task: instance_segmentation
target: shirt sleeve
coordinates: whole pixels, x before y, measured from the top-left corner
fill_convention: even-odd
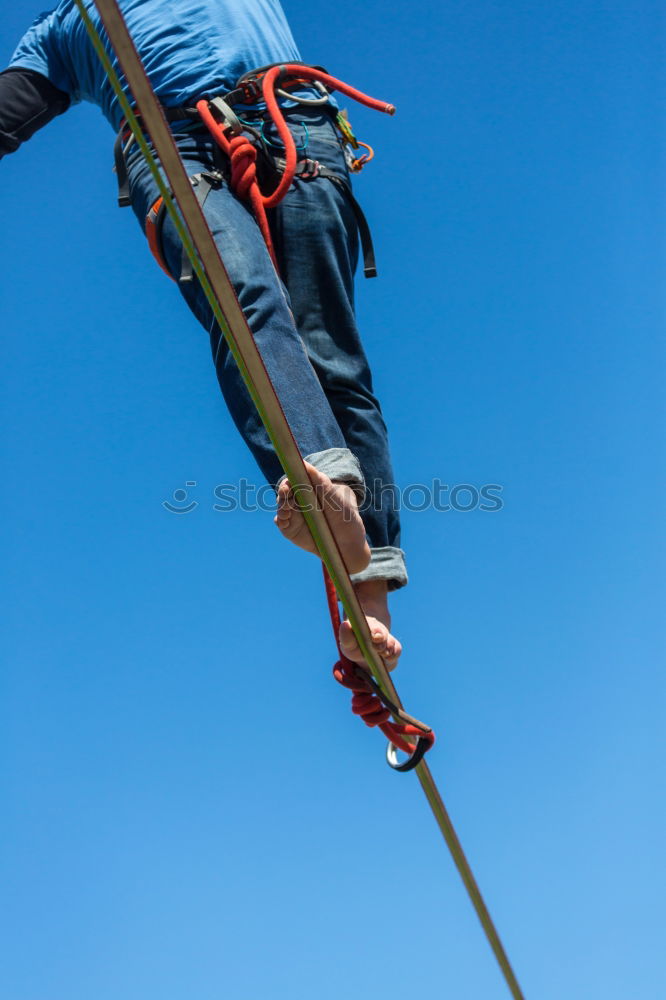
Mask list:
[[[11,68],[0,74],[0,157],[13,152],[37,131],[58,115],[66,111],[70,104],[70,98],[68,94],[54,86],[46,77],[32,70]]]
[[[73,100],[77,100],[76,82],[73,78],[66,52],[63,48],[63,41],[65,36],[62,5],[55,10],[40,14],[20,40],[10,60],[9,68],[28,69],[40,74],[51,82],[53,86],[70,95]]]

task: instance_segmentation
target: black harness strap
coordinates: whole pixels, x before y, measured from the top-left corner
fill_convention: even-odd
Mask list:
[[[131,198],[126,159],[128,153],[131,146],[135,140],[131,132],[128,139],[125,128],[122,125],[115,139],[113,151],[115,170],[118,186],[118,203],[119,207],[129,207],[131,204]]]
[[[296,176],[304,180],[314,179],[320,177],[330,180],[341,190],[347,199],[354,213],[361,243],[364,265],[364,277],[369,278],[377,276],[376,262],[373,242],[368,222],[360,205],[353,194],[351,186],[346,178],[338,174],[316,160],[304,159],[297,164],[296,171]],[[284,160],[275,161],[280,168],[284,169]]]
[[[219,188],[222,183],[224,178],[221,172],[214,170],[215,171],[202,172],[192,176],[190,179],[194,188],[198,203],[202,209],[211,190]],[[183,247],[181,259],[181,272],[179,278],[179,283],[192,282],[194,277],[192,263]],[[162,209],[166,215],[166,207],[163,202]]]

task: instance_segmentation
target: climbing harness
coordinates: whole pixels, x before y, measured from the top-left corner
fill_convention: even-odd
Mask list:
[[[391,700],[396,709],[401,709],[397,692],[382,660],[373,647],[369,629],[325,514],[317,505],[315,492],[295,441],[223,265],[219,252],[179,155],[178,150],[129,33],[117,0],[95,0],[105,29],[146,127],[168,183],[164,179],[154,154],[128,101],[103,41],[86,8],[86,0],[75,0],[80,15],[160,192],[179,237],[185,246],[195,274],[209,303],[271,440],[336,592],[342,603],[364,657],[381,692]],[[422,759],[416,766],[415,771],[514,1000],[525,1000],[522,992],[427,763]]]
[[[374,155],[370,146],[357,140],[345,112],[335,110],[329,102],[330,90],[337,89],[367,106],[393,113],[392,106],[381,104],[329,75],[323,68],[292,63],[267,66],[243,75],[231,92],[197,101],[195,107],[162,108],[170,124],[191,123],[205,126],[226,158],[216,157],[215,171],[190,177],[202,207],[209,192],[227,178],[236,194],[250,202],[273,263],[277,266],[266,211],[278,205],[296,178],[305,181],[324,179],[334,184],[346,198],[354,214],[360,238],[366,277],[375,277],[377,273],[374,249],[367,219],[353,193],[347,177],[304,155],[307,151],[307,137],[300,150],[295,143],[278,97],[307,108],[321,108],[338,128],[347,165],[352,172],[359,172]],[[136,139],[123,118],[114,146],[114,161],[118,184],[118,201],[121,208],[132,204],[126,159]],[[161,235],[166,213],[163,197],[159,196],[149,210],[146,220],[146,234],[151,252],[164,272],[172,277],[164,258]],[[190,281],[193,275],[183,252],[179,281]],[[266,123],[274,124],[281,141],[281,147],[265,135]],[[304,97],[292,91],[306,85],[314,89],[319,97]],[[349,150],[362,147],[369,152],[355,158]],[[246,110],[246,117],[236,110],[240,105]],[[276,155],[273,150],[284,152],[284,156]],[[262,181],[270,190],[262,191]]]

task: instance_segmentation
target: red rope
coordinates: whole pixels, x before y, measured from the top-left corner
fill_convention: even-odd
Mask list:
[[[277,100],[275,91],[279,78],[285,75],[294,77],[298,79],[321,82],[330,90],[337,90],[371,109],[390,114],[395,114],[395,106],[377,100],[368,96],[320,70],[296,64],[287,64],[279,66],[275,66],[268,70],[263,79],[262,90],[266,105],[285,148],[286,167],[279,185],[269,198],[265,200],[266,207],[273,207],[283,198],[290,186],[294,176],[297,160],[297,155],[294,141]]]

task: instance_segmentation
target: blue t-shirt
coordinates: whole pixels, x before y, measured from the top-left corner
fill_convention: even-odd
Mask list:
[[[239,77],[248,71],[271,63],[301,59],[279,0],[120,0],[120,7],[156,94],[165,106],[179,106],[232,89]],[[74,0],[63,0],[54,10],[41,14],[21,40],[9,65],[33,70],[48,78],[56,87],[69,94],[73,103],[84,100],[98,104],[115,129],[119,127],[122,113],[99,59],[94,50]],[[123,78],[104,31],[94,3],[86,0],[86,9],[106,42],[115,68]]]

